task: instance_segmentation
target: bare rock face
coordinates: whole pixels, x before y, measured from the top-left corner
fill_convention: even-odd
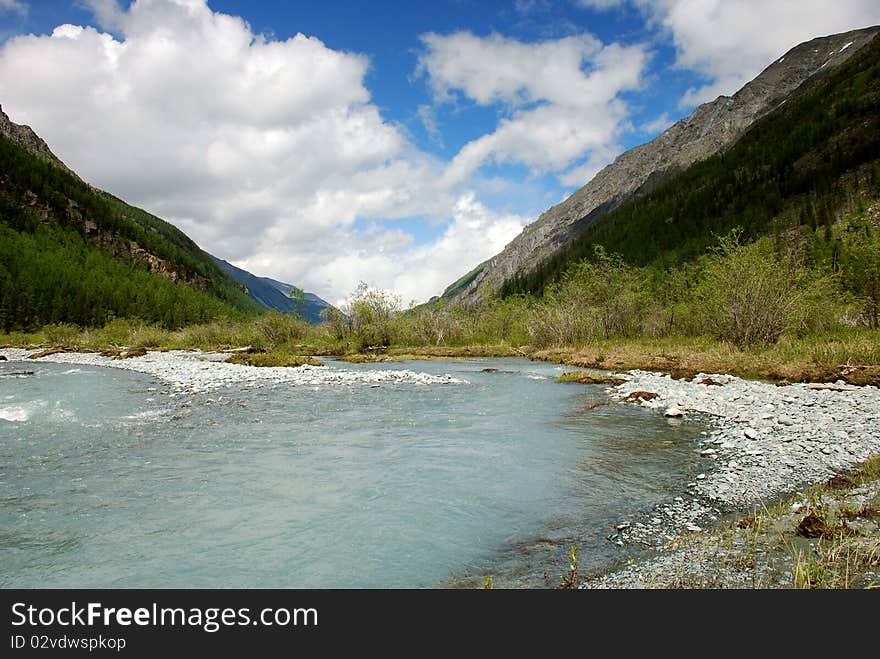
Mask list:
[[[38,136],[29,126],[16,124],[4,113],[0,105],[0,134],[21,147],[43,159],[49,161],[76,176],[50,149],[43,139]]]
[[[696,162],[717,154],[734,143],[756,121],[783,103],[804,82],[832,71],[871,41],[880,31],[880,25],[831,36],[817,38],[799,45],[789,51],[731,97],[723,96],[700,106],[688,117],[677,122],[652,141],[625,152],[566,200],[546,211],[497,255],[480,266],[467,285],[444,294],[453,304],[473,304],[497,290],[511,276],[529,272],[600,217],[621,204],[643,193]]]

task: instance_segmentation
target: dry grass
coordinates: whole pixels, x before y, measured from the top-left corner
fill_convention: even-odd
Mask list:
[[[580,367],[607,370],[621,370],[638,369],[670,372],[675,377],[691,378],[698,373],[728,373],[742,377],[778,381],[834,381],[841,379],[854,384],[880,384],[880,332],[854,332],[839,336],[784,339],[774,346],[742,350],[730,344],[707,338],[647,338],[601,341],[578,349],[556,348],[537,351],[531,354],[532,358]]]
[[[880,386],[880,330],[852,329],[803,338],[783,337],[776,345],[744,349],[707,337],[616,338],[598,341],[579,347],[559,347],[540,350],[500,343],[441,346],[397,346],[365,353],[352,353],[351,344],[334,340],[324,327],[316,327],[276,314],[247,321],[220,320],[171,331],[135,320],[116,320],[99,329],[81,329],[72,325],[51,325],[33,333],[13,333],[0,335],[0,345],[30,347],[63,347],[81,350],[97,350],[129,348],[222,350],[247,346],[284,351],[291,354],[334,355],[352,362],[375,362],[426,359],[460,359],[502,357],[524,357],[585,368],[613,371],[639,369],[670,372],[675,377],[692,377],[699,372],[721,373],[780,382],[826,382],[840,379],[857,385],[872,384]]]
[[[596,384],[618,385],[622,384],[626,381],[609,374],[599,372],[578,370],[563,373],[556,378],[556,382],[565,383]]]
[[[524,348],[516,348],[505,345],[467,345],[465,346],[423,346],[393,347],[366,353],[352,353],[340,355],[340,360],[352,363],[373,363],[411,361],[447,361],[464,360],[478,358],[509,357],[528,357],[530,353]]]
[[[315,359],[311,356],[291,354],[284,351],[269,351],[265,352],[248,353],[246,352],[235,353],[225,360],[228,363],[239,364],[260,367],[297,367],[305,365],[318,366],[323,366],[323,363]]]

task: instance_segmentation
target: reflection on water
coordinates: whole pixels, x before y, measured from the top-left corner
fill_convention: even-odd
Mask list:
[[[288,385],[178,397],[145,375],[109,369],[28,363],[29,376],[0,378],[0,587],[390,587],[480,584],[491,573],[497,585],[557,585],[569,544],[579,543],[584,570],[596,569],[617,555],[604,537],[625,514],[650,506],[679,488],[696,461],[693,442],[698,426],[674,425],[636,406],[608,405],[600,387],[555,383],[560,367],[509,359],[460,362],[423,362],[378,366],[450,374],[467,379],[471,385],[417,386],[413,385],[293,387]],[[0,363],[0,376],[22,371],[20,364]],[[343,366],[370,369],[377,365]]]

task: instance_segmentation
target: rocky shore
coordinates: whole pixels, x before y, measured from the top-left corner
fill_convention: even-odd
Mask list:
[[[840,382],[833,384],[798,384],[782,386],[715,374],[699,374],[690,381],[672,379],[669,375],[640,371],[619,374],[626,382],[607,391],[613,398],[653,409],[675,423],[686,417],[703,419],[708,427],[696,447],[704,465],[680,495],[648,512],[620,521],[607,538],[620,547],[633,543],[659,550],[669,550],[670,544],[687,535],[701,534],[725,514],[753,510],[809,485],[825,482],[834,475],[850,471],[880,452],[880,389],[872,386],[856,387]],[[645,586],[670,567],[664,563],[682,558],[662,553],[658,558],[588,582],[585,586],[616,587]]]
[[[330,366],[270,367],[257,367],[224,362],[230,354],[196,351],[154,351],[141,356],[124,359],[116,359],[96,353],[60,352],[40,358],[40,361],[57,363],[111,367],[148,374],[171,386],[175,394],[198,393],[228,386],[256,387],[282,383],[298,386],[348,385],[363,384],[374,386],[393,384],[433,385],[438,384],[464,384],[466,381],[447,375],[439,376],[407,370],[373,370],[341,369]],[[25,361],[38,351],[10,348],[3,351],[9,361]]]

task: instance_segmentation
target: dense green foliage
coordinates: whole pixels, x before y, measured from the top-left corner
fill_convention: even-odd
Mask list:
[[[7,331],[64,321],[89,326],[100,325],[115,317],[133,317],[174,327],[218,317],[258,311],[257,305],[186,236],[171,225],[108,194],[93,189],[76,176],[0,137],[0,258],[0,326]],[[149,272],[145,263],[132,254],[132,243],[169,264],[183,278],[197,285],[178,283]]]
[[[739,227],[747,241],[802,225],[815,231],[834,223],[837,210],[853,198],[852,173],[859,171],[868,188],[876,190],[880,180],[880,39],[875,41],[830,75],[809,85],[759,122],[728,151],[697,164],[643,196],[622,205],[583,229],[579,235],[536,269],[507,281],[501,291],[502,296],[520,293],[539,293],[549,284],[560,279],[572,263],[591,257],[597,244],[620,255],[627,263],[668,268],[696,258],[717,242],[717,237]],[[818,252],[828,251],[821,241],[816,246]]]
[[[214,296],[150,273],[138,264],[123,262],[105,251],[92,247],[77,231],[55,227],[39,227],[33,233],[22,232],[0,225],[0,326],[7,331],[17,328],[37,327],[49,323],[67,322],[85,326],[99,326],[116,317],[138,318],[171,328],[224,316],[241,314]]]

